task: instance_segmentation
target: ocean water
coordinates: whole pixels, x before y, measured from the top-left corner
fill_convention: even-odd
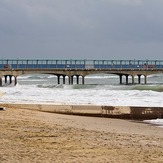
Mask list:
[[[153,75],[147,77],[148,84],[144,86],[144,80],[142,77],[142,84],[128,85],[124,84],[120,85],[118,76],[114,75],[100,74],[94,75],[90,75],[85,77],[85,85],[79,85],[75,84],[76,79],[74,79],[74,85],[68,85],[68,79],[66,79],[67,84],[63,85],[62,82],[58,86],[56,76],[50,75],[36,74],[34,75],[26,75],[18,77],[18,84],[15,86],[10,85],[5,87],[0,87],[0,94],[4,94],[0,98],[0,103],[26,103],[59,104],[64,104],[97,105],[125,106],[144,106],[163,107],[163,74]],[[154,120],[150,120],[145,122],[156,124],[162,126],[163,126],[163,119],[158,119]],[[131,79],[128,80],[131,82]],[[125,79],[122,80],[125,81]],[[137,81],[137,79],[134,80]]]

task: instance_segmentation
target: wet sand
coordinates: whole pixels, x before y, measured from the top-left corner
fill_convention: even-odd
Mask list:
[[[6,111],[0,111],[0,162],[10,162],[14,163],[21,162],[35,162],[40,163],[45,162],[64,162],[68,163],[85,162],[119,162],[124,163],[129,162],[133,163],[144,162],[163,162],[163,128],[161,128],[147,124],[134,122],[136,121],[96,117],[90,117],[67,115],[48,113],[32,110],[21,109],[17,108],[7,108]]]

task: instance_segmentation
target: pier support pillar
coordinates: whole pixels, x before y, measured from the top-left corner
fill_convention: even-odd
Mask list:
[[[68,76],[68,82],[70,86],[71,83],[71,76]]]
[[[76,75],[76,83],[79,84],[79,75]]]
[[[63,84],[65,84],[65,77],[67,76],[63,75]]]
[[[17,76],[15,76],[15,83],[13,84],[17,85]]]
[[[9,82],[11,85],[12,81],[12,76],[10,74],[9,78]]]
[[[141,75],[138,75],[138,84],[142,83],[141,82]]]
[[[4,78],[5,76],[5,85],[7,82],[7,77],[9,76],[5,75]]]
[[[71,76],[71,85],[73,85],[73,76]]]
[[[85,83],[84,76],[82,76],[82,83],[84,86]]]
[[[130,75],[126,75],[126,85],[128,85],[128,76]]]
[[[135,84],[134,76],[132,74],[132,84]]]
[[[122,75],[119,75],[120,80],[120,84],[122,84]]]
[[[148,76],[144,75],[144,84],[147,84],[147,77]]]
[[[2,88],[2,77],[0,77],[0,85]]]
[[[57,83],[60,84],[60,75],[57,75]]]
[[[69,76],[69,84],[72,85],[73,83],[73,76]]]

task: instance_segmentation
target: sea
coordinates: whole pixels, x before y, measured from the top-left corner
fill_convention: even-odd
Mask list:
[[[16,86],[12,85],[0,87],[0,103],[21,103],[25,104],[29,103],[34,104],[55,104],[64,105],[66,104],[71,105],[75,104],[84,105],[91,105],[124,106],[138,106],[159,107],[163,107],[163,74],[149,75],[147,79],[148,84],[144,84],[144,77],[141,78],[141,84],[131,84],[131,78],[129,78],[129,83],[127,86],[125,83],[125,78],[123,78],[124,83],[120,85],[119,82],[119,77],[115,75],[103,74],[89,75],[85,77],[85,85],[80,84],[76,84],[76,80],[74,77],[74,84],[69,86],[68,82],[68,78],[66,78],[66,84],[62,84],[62,78],[61,80],[61,84],[57,84],[57,78],[55,75],[35,74],[30,75],[23,75],[18,77],[18,82]],[[151,120],[147,120],[144,122],[154,124],[158,126],[163,127],[163,119],[153,119]],[[136,77],[134,81],[139,81]],[[82,79],[79,79],[81,83]]]

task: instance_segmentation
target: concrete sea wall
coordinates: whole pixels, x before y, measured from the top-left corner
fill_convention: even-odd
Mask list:
[[[146,119],[159,118],[163,118],[163,107],[140,107],[134,106],[136,107],[124,106],[105,106],[85,105],[64,105],[44,104],[0,104],[0,107],[12,108],[25,109],[35,110],[39,111],[55,113],[68,114],[80,115],[97,116],[114,118],[131,119]]]

